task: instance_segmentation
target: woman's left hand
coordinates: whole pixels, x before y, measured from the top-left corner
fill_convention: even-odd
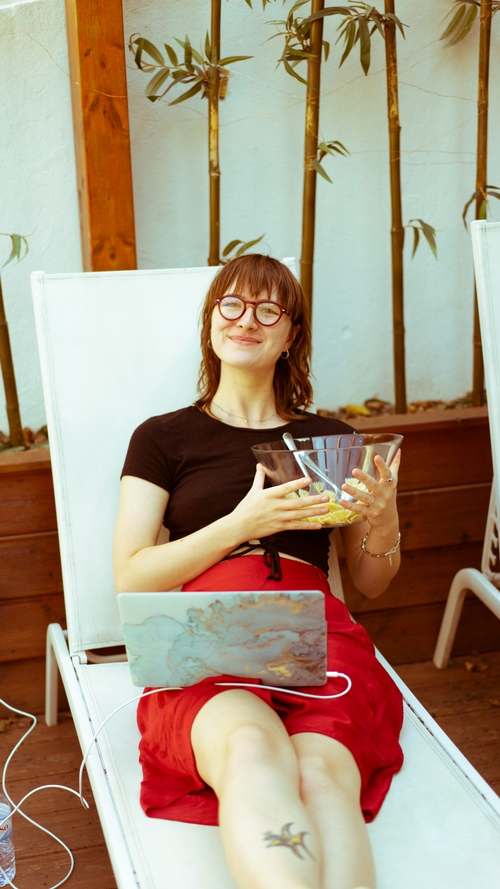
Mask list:
[[[353,469],[353,477],[363,483],[368,490],[364,491],[347,483],[342,485],[342,490],[348,494],[356,498],[356,502],[341,499],[340,504],[347,509],[365,516],[371,526],[382,530],[383,526],[394,524],[397,520],[396,498],[398,475],[401,457],[401,452],[399,449],[389,467],[379,455],[375,456],[374,461],[380,473],[380,478],[377,482],[372,476],[358,469]]]

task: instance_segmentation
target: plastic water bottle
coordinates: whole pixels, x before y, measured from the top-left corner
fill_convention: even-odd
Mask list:
[[[0,870],[0,887],[9,885],[8,880],[13,880],[16,872],[14,845],[12,839],[12,827],[11,808],[9,803],[4,795],[0,792],[0,865],[6,876]],[[8,820],[4,821],[5,817]]]

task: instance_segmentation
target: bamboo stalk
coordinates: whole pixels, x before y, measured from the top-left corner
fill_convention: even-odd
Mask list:
[[[310,41],[310,49],[313,57],[307,60],[307,82],[304,160],[303,200],[302,217],[302,241],[300,267],[301,271],[301,281],[310,317],[312,313],[313,287],[313,268],[315,233],[316,187],[317,174],[312,165],[317,156],[319,124],[321,62],[323,31],[323,17],[311,24]],[[311,15],[324,9],[324,0],[311,0]]]
[[[396,25],[389,20],[384,23],[385,41],[387,94],[388,108],[391,212],[392,295],[393,317],[393,341],[395,392],[395,408],[397,413],[407,413],[405,354],[403,251],[404,239],[404,231],[402,219],[401,177],[400,168],[400,133],[401,129],[399,116]],[[395,14],[395,0],[384,0],[385,13]]]
[[[0,358],[6,401],[6,408],[9,426],[11,447],[23,447],[24,443],[17,391],[8,327],[4,307],[2,287],[0,278]]]
[[[209,86],[208,102],[209,108],[208,116],[209,138],[209,214],[210,226],[208,266],[216,266],[220,264],[220,177],[219,154],[219,73],[217,65],[220,58],[221,38],[221,0],[211,0],[211,49],[212,73]]]
[[[488,118],[490,46],[491,42],[492,0],[481,0],[480,20],[478,90],[477,162],[476,167],[476,190],[478,195],[476,199],[476,219],[480,218],[481,206],[483,202],[487,183]],[[479,320],[476,285],[474,283],[474,319],[473,342],[473,406],[480,406],[484,404],[484,371],[481,334]]]

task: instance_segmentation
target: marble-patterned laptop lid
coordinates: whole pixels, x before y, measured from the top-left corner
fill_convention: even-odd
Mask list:
[[[226,674],[240,678],[260,678],[264,684],[284,687],[325,685],[326,681],[326,650],[327,630],[323,592],[307,590],[303,591],[124,593],[118,594],[118,605],[133,684],[140,686],[190,686],[208,677]]]

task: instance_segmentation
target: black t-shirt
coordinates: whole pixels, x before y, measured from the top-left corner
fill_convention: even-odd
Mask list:
[[[122,474],[138,477],[163,488],[170,495],[163,523],[169,530],[171,540],[177,540],[202,528],[231,512],[248,492],[254,479],[256,462],[250,447],[264,442],[278,440],[286,430],[295,438],[312,437],[318,435],[335,435],[354,431],[351,427],[341,421],[306,413],[305,419],[295,420],[285,425],[265,430],[233,427],[211,417],[193,406],[151,418],[139,426],[132,435]],[[274,535],[272,541],[277,550],[315,565],[328,575],[329,528],[318,531],[289,531]]]

